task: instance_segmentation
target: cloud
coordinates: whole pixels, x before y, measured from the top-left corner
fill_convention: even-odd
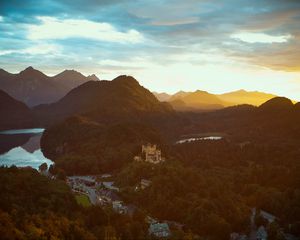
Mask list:
[[[288,41],[291,37],[291,35],[288,35],[274,36],[263,33],[256,33],[246,32],[242,32],[240,33],[236,33],[231,35],[231,38],[238,39],[244,42],[251,43],[283,43]]]
[[[286,9],[277,9],[273,11],[266,12],[260,13],[256,13],[251,16],[249,16],[249,20],[244,23],[241,27],[247,30],[265,31],[270,29],[279,28],[287,25],[292,24],[297,22],[297,16],[299,16],[300,15],[300,11],[299,7],[292,7],[291,5],[290,9],[288,6]],[[285,29],[289,31],[289,28]]]
[[[139,57],[132,57],[128,59],[123,59],[118,60],[108,59],[101,60],[97,62],[101,69],[108,72],[111,71],[117,70],[118,71],[138,71],[147,68],[149,68],[153,63],[151,62],[147,59]]]
[[[60,52],[60,47],[56,45],[52,44],[38,44],[31,47],[26,48],[22,49],[14,49],[4,50],[0,50],[0,57],[1,55],[20,54],[39,55],[49,54],[53,55],[61,53]]]
[[[151,25],[158,26],[169,26],[182,25],[196,23],[200,20],[196,17],[187,17],[189,18],[179,19],[170,19],[154,20],[150,22]]]
[[[3,22],[4,21],[4,17],[0,15],[0,22]]]
[[[189,0],[182,1],[178,0],[174,0],[170,2],[163,0],[155,0],[151,1],[138,1],[134,4],[129,4],[126,10],[134,16],[145,20],[146,25],[159,26],[173,26],[191,24],[199,22],[199,12],[205,12],[204,8],[201,8],[200,5],[203,0],[199,1]]]
[[[33,40],[43,40],[52,39],[56,40],[60,39],[77,38],[83,38],[104,41],[110,42],[125,43],[138,43],[143,41],[143,37],[141,33],[133,29],[131,29],[126,32],[121,32],[119,31],[109,23],[101,23],[88,20],[71,19],[67,19],[61,20],[54,17],[37,17],[42,23],[38,25],[32,24],[28,25],[28,39]]]

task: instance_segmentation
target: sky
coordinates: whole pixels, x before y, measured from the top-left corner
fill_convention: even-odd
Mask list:
[[[0,67],[10,72],[16,73],[31,65],[49,75],[54,75],[66,69],[74,69],[87,75],[95,74],[101,79],[112,79],[121,74],[132,75],[144,86],[153,91],[174,93],[180,90],[189,91],[200,89],[215,93],[220,93],[242,89],[253,91],[257,90],[284,96],[300,101],[300,0],[150,0],[28,0],[0,0]]]

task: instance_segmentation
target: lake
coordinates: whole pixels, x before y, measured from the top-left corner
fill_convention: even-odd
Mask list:
[[[33,129],[22,129],[12,130],[0,131],[0,165],[9,166],[14,165],[18,167],[24,167],[29,166],[36,169],[43,163],[47,163],[49,167],[53,162],[45,157],[42,152],[40,148],[40,140],[44,129],[40,128],[35,128]]]

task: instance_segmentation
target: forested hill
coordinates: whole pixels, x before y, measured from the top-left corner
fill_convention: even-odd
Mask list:
[[[183,135],[202,133],[217,132],[226,136],[226,140],[231,141],[237,144],[252,142],[263,144],[290,144],[294,146],[299,143],[300,129],[298,122],[300,121],[300,110],[289,99],[275,98],[258,107],[244,105],[207,113],[189,114],[184,113],[177,115],[159,105],[154,101],[152,106],[159,108],[151,119],[146,118],[142,121],[138,121],[136,116],[125,114],[129,113],[135,113],[136,109],[141,108],[140,102],[126,103],[130,107],[123,109],[117,102],[109,113],[98,110],[98,103],[94,104],[93,109],[82,116],[72,117],[50,127],[46,130],[42,138],[41,147],[45,155],[56,162],[57,166],[62,168],[70,174],[98,172],[99,169],[112,170],[119,169],[132,160],[134,152],[144,143],[149,141],[165,145],[172,144]],[[106,118],[99,118],[102,112]],[[147,105],[142,107],[147,110]],[[130,84],[136,85],[135,81]],[[154,113],[146,111],[147,114]],[[138,107],[133,107],[136,103]],[[131,116],[130,120],[127,116]]]
[[[75,218],[76,213],[80,215],[80,209],[67,185],[63,182],[50,180],[39,174],[36,170],[30,169],[19,169],[15,167],[7,168],[1,167],[0,170],[0,233],[1,239],[47,239],[47,235],[57,239],[68,239],[73,238],[89,240],[96,239],[87,229],[87,227]]]
[[[174,114],[173,108],[165,103],[161,103],[155,98],[151,92],[139,85],[139,84],[133,77],[127,76],[120,76],[111,81],[90,81],[74,89],[58,102],[52,104],[39,106],[34,109],[35,113],[42,122],[47,124],[59,121],[69,116],[76,114],[83,115],[95,121],[110,122],[113,120],[118,121],[122,121],[125,119],[133,119],[142,118],[146,116],[150,118],[155,118],[155,116],[168,116]]]
[[[71,117],[59,124],[53,126],[46,130],[43,135],[41,141],[41,147],[44,154],[49,158],[55,161],[56,168],[62,168],[68,175],[81,174],[97,174],[101,172],[110,171],[120,169],[133,160],[134,154],[137,154],[140,149],[141,145],[149,142],[156,143],[162,146],[164,142],[160,133],[155,129],[147,125],[135,122],[106,125],[99,124],[82,117]]]
[[[20,169],[14,166],[9,168],[4,167],[0,167],[0,236],[1,240],[56,239],[69,239],[88,240],[105,239],[105,234],[109,231],[112,239],[134,239],[134,236],[142,236],[138,239],[145,239],[147,234],[142,224],[134,219],[114,213],[108,210],[106,211],[96,206],[92,206],[88,208],[83,208],[76,203],[74,195],[64,181],[50,179],[42,175],[35,170],[30,168],[24,168]]]
[[[300,137],[300,111],[299,104],[293,104],[288,98],[276,97],[257,107],[249,105],[242,105],[223,109],[218,111],[206,113],[192,114],[188,116],[191,121],[191,126],[185,134],[199,132],[217,132],[226,133],[237,141],[256,141],[261,143],[272,142],[275,144],[284,144],[288,142],[298,144]]]

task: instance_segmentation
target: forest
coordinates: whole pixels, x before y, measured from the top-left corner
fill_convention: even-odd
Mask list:
[[[272,213],[277,217],[276,224],[269,231],[270,236],[277,236],[273,239],[282,239],[281,235],[282,231],[299,236],[300,217],[300,152],[299,145],[300,129],[298,124],[300,117],[299,107],[286,98],[274,98],[259,107],[248,106],[248,105],[233,107],[213,112],[191,113],[177,113],[174,123],[167,132],[165,127],[168,122],[149,122],[134,118],[131,122],[109,123],[85,116],[74,116],[48,128],[43,135],[41,144],[44,155],[55,161],[55,167],[50,170],[54,175],[62,171],[65,175],[82,174],[96,174],[110,172],[116,176],[118,185],[121,189],[122,198],[127,202],[136,204],[143,212],[159,219],[177,222],[185,226],[185,231],[212,239],[227,239],[232,232],[249,234],[251,209],[256,208]],[[153,166],[146,163],[133,162],[133,157],[141,152],[141,145],[149,142],[157,144],[162,150],[166,162]],[[200,134],[219,133],[224,137],[220,140],[202,140],[176,145],[177,140],[183,137]],[[148,179],[153,183],[143,191],[134,190],[142,179]]]
[[[69,188],[64,181],[49,179],[38,172],[30,168],[26,168],[20,169],[13,166],[9,168],[5,167],[0,167],[0,235],[2,240],[26,240],[30,239],[53,240],[60,239],[85,240],[108,239],[146,239],[146,229],[138,214],[130,218],[124,215],[119,215],[108,209],[103,210],[102,208],[96,206],[92,206],[88,208],[83,208],[76,203],[74,196]]]
[[[299,174],[300,168],[300,151],[295,151],[287,147],[280,148],[266,145],[265,146],[250,144],[242,148],[238,145],[224,140],[199,141],[192,143],[176,145],[172,151],[167,162],[159,166],[152,167],[145,163],[132,163],[119,173],[119,184],[124,187],[124,198],[131,202],[144,207],[155,216],[161,219],[179,222],[185,225],[187,229],[202,236],[207,236],[213,239],[228,239],[231,232],[238,232],[249,233],[251,208],[263,209],[275,215],[278,219],[275,232],[279,235],[282,227],[288,232],[299,236],[300,217],[300,178]],[[151,186],[142,191],[135,191],[134,188],[142,178],[152,180]],[[278,237],[273,239],[283,239]]]

